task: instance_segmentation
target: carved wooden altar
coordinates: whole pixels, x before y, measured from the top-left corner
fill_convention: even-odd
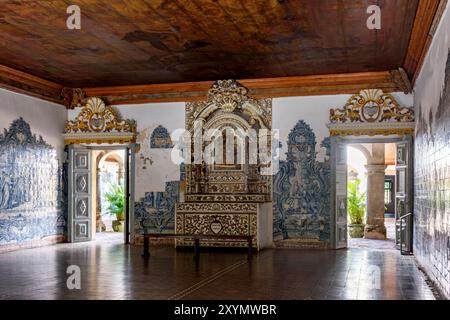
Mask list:
[[[176,205],[176,233],[223,235],[252,235],[254,247],[258,249],[272,245],[272,205],[271,201],[272,185],[269,162],[262,160],[261,145],[265,146],[269,153],[263,154],[267,156],[271,151],[271,99],[256,100],[249,97],[247,88],[233,80],[216,81],[209,91],[208,100],[201,102],[186,103],[186,130],[190,133],[191,163],[185,163],[186,179],[185,202]],[[200,244],[207,246],[243,247],[248,245],[245,241],[204,241]],[[212,160],[194,161],[199,154],[195,147],[201,146],[201,155],[207,154],[212,145],[217,146],[212,153]],[[191,241],[177,239],[177,246],[192,245]],[[237,135],[231,142],[227,134],[229,129]],[[196,142],[197,137],[202,137],[201,143]],[[255,154],[259,155],[255,162]],[[257,144],[257,150],[253,148]]]

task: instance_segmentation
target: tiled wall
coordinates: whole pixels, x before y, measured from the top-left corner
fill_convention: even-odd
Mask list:
[[[414,102],[416,115],[415,157],[414,180],[414,191],[415,195],[414,210],[414,253],[418,262],[440,290],[446,297],[450,299],[450,53],[450,2],[449,2],[437,29],[432,43],[415,86]]]
[[[175,220],[175,204],[180,200],[180,181],[184,179],[183,166],[180,166],[180,180],[164,181],[165,187],[165,191],[155,191],[154,187],[148,186],[144,196],[135,201],[135,224],[134,228],[136,236],[143,233],[143,224],[147,231],[153,233],[173,233],[175,228],[174,224]],[[156,169],[161,171],[172,170],[175,165],[171,162],[170,156],[173,145],[170,137],[170,133],[163,125],[158,125],[153,131],[147,130],[148,134],[140,133],[141,150],[138,156],[139,163],[138,170],[144,173],[149,167],[157,165]],[[149,160],[144,163],[143,157]]]
[[[329,138],[325,138],[319,146],[325,149],[325,161],[317,161],[318,148],[316,148],[316,137],[310,126],[301,119],[290,132],[287,142],[288,150],[285,161],[280,161],[280,171],[274,176],[273,195],[274,237],[277,246],[327,247],[330,239],[330,203],[331,199],[330,182],[330,168],[329,155],[330,149]]]
[[[147,192],[145,196],[135,203],[135,231],[137,235],[142,234],[143,230],[143,227],[147,228],[147,232],[156,233],[174,233],[175,211],[175,204],[179,202],[180,182],[178,181],[166,182],[166,190],[163,192]]]
[[[425,268],[429,275],[446,295],[450,297],[450,56],[446,64],[445,86],[438,106],[427,114],[419,113],[415,145],[415,206],[414,213],[415,217],[414,248],[415,254],[419,261]]]
[[[62,169],[56,157],[56,150],[44,141],[42,137],[33,134],[29,124],[21,118],[12,122],[11,126],[0,135],[0,251],[15,248],[25,243],[29,243],[52,237],[63,236],[66,224],[66,219],[64,215],[64,197],[62,191],[63,184],[61,171]]]
[[[0,228],[0,252],[39,246],[63,241],[66,228],[66,198],[63,186],[62,175],[64,156],[64,143],[62,135],[67,117],[67,110],[62,106],[6,90],[0,88]]]

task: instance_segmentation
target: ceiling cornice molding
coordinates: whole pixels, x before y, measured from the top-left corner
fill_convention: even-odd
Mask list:
[[[183,102],[204,100],[213,81],[190,82],[162,84],[85,88],[68,88],[44,79],[7,67],[0,65],[0,87],[60,104],[64,104],[67,108],[71,109],[81,103],[80,99],[92,97],[101,97],[111,105],[168,102]],[[410,92],[410,85],[402,69],[387,71],[303,76],[253,79],[239,79],[238,81],[248,88],[251,96],[255,98],[301,96],[344,94],[353,94],[364,89],[378,88],[387,93],[401,91],[406,93]]]
[[[391,71],[336,74],[272,78],[250,79],[239,79],[237,80],[250,90],[249,94],[254,98],[277,97],[323,95],[344,94],[353,94],[364,89],[378,88],[387,93],[400,91],[409,93],[409,87],[399,70]],[[204,81],[200,82],[190,82],[166,84],[158,84],[108,87],[82,88],[86,97],[100,97],[104,99],[110,104],[114,105],[121,104],[134,104],[156,102],[196,101],[206,99],[207,93],[214,81]]]
[[[403,67],[405,70],[413,86],[421,70],[424,60],[432,42],[435,33],[447,4],[448,0],[420,0],[416,14],[408,48]]]
[[[15,69],[0,64],[0,87],[15,92],[31,96],[55,103],[61,104],[61,98],[60,96],[63,86],[58,84],[41,78]]]

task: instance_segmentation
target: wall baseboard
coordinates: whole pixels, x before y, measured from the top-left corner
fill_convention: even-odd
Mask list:
[[[2,253],[14,251],[24,249],[36,248],[39,247],[51,245],[58,243],[65,242],[67,238],[63,235],[53,235],[55,236],[50,236],[40,239],[28,241],[21,243],[14,243],[10,244],[0,245],[0,253]]]
[[[274,240],[274,244],[275,248],[283,248],[304,249],[330,249],[328,243],[326,242],[314,239],[299,239],[293,238],[295,239],[278,240]]]

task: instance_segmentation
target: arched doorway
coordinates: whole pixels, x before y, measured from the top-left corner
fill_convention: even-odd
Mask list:
[[[116,150],[108,151],[96,150],[94,151],[97,155],[96,171],[96,220],[95,224],[96,228],[96,233],[107,232],[123,232],[124,221],[123,220],[123,213],[119,213],[120,203],[118,208],[119,197],[123,196],[124,190],[124,150]]]
[[[375,143],[365,143],[353,144],[349,143],[347,146],[347,165],[348,169],[347,182],[347,207],[349,239],[349,247],[360,247],[378,249],[395,249],[395,219],[393,215],[395,212],[395,205],[392,211],[394,193],[395,173],[395,153],[396,147],[395,143],[385,143],[381,142]],[[370,226],[375,220],[378,228],[374,231]]]

